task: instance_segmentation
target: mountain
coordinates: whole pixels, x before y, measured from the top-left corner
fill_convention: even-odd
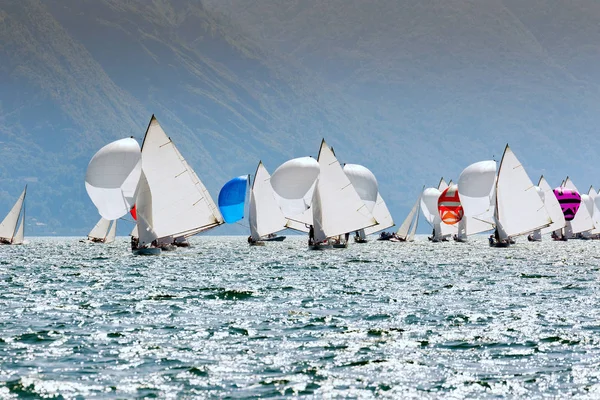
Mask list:
[[[297,154],[315,153],[322,134],[322,126],[327,117],[309,90],[295,84],[295,75],[282,79],[266,64],[259,48],[235,33],[235,28],[207,13],[198,2],[164,1],[75,1],[71,2],[26,0],[4,2],[0,7],[3,23],[1,57],[10,61],[2,66],[2,79],[13,89],[2,93],[1,133],[10,147],[2,148],[4,186],[16,194],[24,179],[34,182],[29,191],[27,214],[47,225],[46,232],[33,225],[33,233],[56,232],[63,234],[82,234],[95,222],[97,215],[84,190],[85,166],[96,150],[111,140],[131,135],[141,139],[150,116],[153,112],[215,197],[221,185],[230,177],[254,171],[260,158],[272,169],[285,160]],[[2,204],[8,208],[11,198],[8,193]]]
[[[491,2],[475,2],[463,0],[428,0],[416,2],[389,0],[370,2],[358,0],[292,0],[281,2],[258,0],[250,3],[239,0],[205,0],[209,7],[228,16],[270,51],[292,59],[314,72],[344,94],[347,103],[363,111],[360,119],[371,116],[375,125],[371,127],[395,155],[391,160],[403,167],[399,175],[405,175],[412,164],[416,166],[409,176],[425,177],[430,185],[436,183],[435,176],[455,177],[466,164],[483,158],[500,157],[504,144],[508,141],[533,176],[545,171],[555,185],[567,174],[576,174],[578,181],[593,183],[595,176],[594,165],[600,138],[597,134],[600,75],[596,66],[599,60],[597,22],[600,15],[600,5],[592,0],[565,2],[503,0]],[[403,184],[414,186],[413,179],[401,179]],[[405,144],[404,149],[394,145],[395,141]],[[393,132],[386,136],[379,131]]]
[[[0,142],[0,212],[8,209],[28,182],[28,234],[85,234],[98,218],[83,186],[86,166],[94,152],[109,141],[130,135],[140,139],[153,112],[215,198],[221,185],[231,177],[253,172],[260,158],[271,171],[288,158],[316,154],[322,136],[334,147],[341,162],[361,163],[373,170],[395,219],[401,221],[422,185],[435,185],[441,176],[456,179],[463,167],[474,161],[499,157],[507,141],[535,181],[542,172],[554,186],[568,174],[582,187],[594,183],[596,153],[600,80],[597,24],[600,8],[593,0],[565,2],[502,0],[487,2],[452,0],[397,1],[327,0],[245,1],[239,0],[129,0],[4,0],[0,5]],[[211,233],[243,233],[242,227],[225,227]]]

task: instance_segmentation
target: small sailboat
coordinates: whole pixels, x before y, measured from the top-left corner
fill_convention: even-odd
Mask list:
[[[562,186],[575,192],[580,193],[581,199],[581,205],[572,220],[566,222],[565,231],[565,236],[569,239],[573,238],[584,239],[589,239],[591,235],[591,232],[594,227],[592,216],[585,205],[589,200],[589,196],[586,194],[581,194],[575,185],[570,177],[567,177]]]
[[[515,236],[523,235],[549,226],[552,222],[538,193],[522,165],[507,144],[501,161],[496,182],[494,197],[495,204],[494,219],[496,227],[494,235],[489,238],[490,246],[495,247],[508,247]]]
[[[372,214],[379,198],[378,182],[374,174],[367,168],[361,165],[355,164],[345,164],[343,168],[344,172],[367,207],[370,213]],[[366,231],[362,229],[355,232],[354,241],[357,243],[367,243]],[[369,228],[378,227],[379,224]]]
[[[379,192],[378,192],[375,206],[372,211],[373,217],[378,221],[377,225],[363,229],[364,235],[369,235],[383,230],[391,227],[395,225],[395,224],[386,203]]]
[[[226,223],[234,223],[242,219],[244,215],[248,215],[250,232],[248,243],[253,246],[264,246],[266,241],[283,241],[286,237],[275,234],[285,229],[288,221],[283,214],[277,202],[270,182],[271,177],[261,160],[258,165],[252,186],[248,192],[249,176],[244,175],[232,179],[225,184],[220,191],[218,199],[219,208],[224,218]]]
[[[255,245],[267,241],[282,241],[287,237],[275,235],[286,227],[288,221],[277,203],[271,183],[271,177],[261,160],[257,167],[252,187],[250,192],[249,211],[250,236],[248,240],[251,245]]]
[[[450,236],[457,231],[456,227],[444,223],[441,218],[438,211],[438,200],[441,194],[449,186],[443,178],[441,178],[437,188],[431,187],[424,189],[421,196],[421,210],[426,220],[433,227],[432,235],[427,238],[432,242],[438,242],[447,241]]]
[[[552,224],[542,229],[535,230],[527,239],[531,241],[542,241],[542,234],[545,234],[553,232],[558,232],[553,235],[559,238],[559,231],[562,236],[562,230],[565,226],[566,221],[560,204],[554,193],[553,189],[542,174],[538,182],[537,188],[539,188],[538,193],[543,202],[546,209],[552,221]]]
[[[213,228],[225,222],[217,206],[201,181],[179,151],[171,139],[167,136],[153,114],[146,131],[141,149],[142,168],[152,195],[152,211],[153,218],[152,227],[157,237],[157,244],[166,248],[173,246],[187,246],[187,238],[199,233]],[[139,206],[136,201],[137,212],[139,216]],[[140,242],[143,235],[140,230]]]
[[[496,175],[496,162],[492,160],[485,160],[468,165],[461,173],[457,182],[460,201],[464,211],[464,215],[457,225],[458,231],[455,237],[455,241],[462,242],[466,242],[469,235],[476,234],[494,229],[492,196],[495,191]]]
[[[157,241],[158,237],[153,228],[153,197],[145,174],[142,170],[135,196],[136,211],[137,217],[136,222],[138,237],[132,236],[131,246],[133,255],[160,255],[161,249]]]
[[[341,167],[332,149],[331,149],[323,139],[318,158],[320,170],[313,193],[311,206],[313,223],[309,238],[309,249],[317,249],[347,246],[347,240],[349,233],[378,224],[374,218]]]
[[[116,232],[117,220],[110,221],[102,217],[100,219],[90,232],[87,237],[87,242],[96,243],[101,243],[108,244],[114,242],[116,236]]]
[[[409,213],[399,228],[395,236],[389,239],[391,241],[410,242],[414,241],[416,230],[418,225],[418,221],[421,203],[421,193],[411,209]]]
[[[23,244],[24,238],[25,203],[27,187],[26,185],[25,188],[5,218],[0,224],[0,244],[13,245],[19,245]]]

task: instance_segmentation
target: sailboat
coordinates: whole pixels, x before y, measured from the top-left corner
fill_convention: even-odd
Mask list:
[[[316,249],[347,246],[347,240],[344,242],[341,236],[362,229],[378,224],[374,218],[341,167],[333,151],[323,138],[318,158],[320,173],[317,179],[312,198],[312,207],[311,205],[313,223],[309,238],[309,248]]]
[[[594,224],[594,228],[592,231],[592,239],[600,239],[600,193],[596,192],[593,187],[590,187],[590,192],[588,193],[593,202],[592,209],[592,219]]]
[[[378,221],[377,225],[363,229],[365,235],[369,235],[383,230],[391,227],[395,225],[392,217],[387,205],[379,192],[378,192],[375,206],[372,211],[373,217]]]
[[[355,164],[345,164],[343,170],[346,175],[371,214],[372,214],[377,204],[377,200],[380,199],[377,180],[374,174],[367,168],[361,165]],[[367,243],[366,233],[364,229],[356,231],[354,239],[355,243]],[[370,228],[379,228],[379,224]]]
[[[428,239],[433,242],[438,242],[447,241],[452,234],[457,232],[457,228],[454,226],[446,224],[442,221],[438,211],[438,200],[441,194],[449,186],[443,178],[441,178],[437,188],[431,187],[424,189],[421,196],[421,210],[426,220],[433,228],[432,235]]]
[[[536,189],[553,223],[547,227],[533,231],[531,235],[528,236],[528,240],[533,241],[542,241],[542,234],[558,231],[562,232],[566,222],[559,202],[554,194],[553,190],[542,174],[539,180]]]
[[[588,194],[581,194],[581,205],[572,220],[566,222],[565,231],[565,235],[567,239],[575,238],[582,239],[589,239],[591,235],[591,231],[594,227],[592,216],[585,205],[588,201]],[[579,192],[577,188],[569,177],[567,177],[562,186],[573,191]]]
[[[108,244],[114,242],[116,236],[116,232],[117,220],[110,221],[102,217],[92,229],[88,235],[86,241],[94,243],[101,243]]]
[[[25,188],[9,212],[0,225],[0,244],[17,245],[23,244],[24,238],[25,203],[27,187],[26,185]]]
[[[419,213],[421,204],[421,193],[411,209],[409,213],[399,228],[396,234],[396,238],[391,238],[390,241],[413,242],[418,224]]]
[[[466,242],[468,236],[494,229],[492,196],[495,190],[496,176],[496,162],[493,160],[486,160],[471,164],[464,169],[460,175],[457,183],[460,201],[463,208],[464,214],[463,218],[457,223],[458,231],[454,241],[462,242]]]
[[[203,184],[194,171],[181,154],[171,139],[167,136],[153,114],[146,131],[141,150],[142,170],[146,177],[152,200],[152,227],[157,237],[157,243],[161,246],[186,246],[188,237],[215,227],[224,223],[221,213]],[[139,219],[139,206],[136,201],[137,214]],[[142,233],[140,229],[140,241],[142,241]]]
[[[276,201],[271,183],[271,177],[261,160],[257,167],[252,187],[250,192],[249,211],[250,236],[248,240],[251,245],[260,245],[267,241],[282,241],[287,237],[275,235],[278,232],[285,229],[288,222]]]
[[[548,227],[552,222],[537,191],[523,167],[508,145],[506,146],[500,165],[496,182],[494,197],[495,204],[494,219],[496,227],[495,234],[489,239],[491,247],[508,247],[512,238],[532,232],[537,229]]]
[[[153,212],[153,199],[151,190],[144,172],[142,171],[135,194],[136,214],[137,218],[136,222],[138,237],[132,236],[131,248],[134,255],[160,255],[161,249],[157,242],[158,237],[153,228],[154,215]]]

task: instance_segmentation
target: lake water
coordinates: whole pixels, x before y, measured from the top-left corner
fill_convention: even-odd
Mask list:
[[[306,238],[298,236],[262,247],[248,247],[245,237],[205,237],[192,238],[193,247],[153,257],[132,257],[125,237],[110,245],[81,244],[74,238],[31,238],[25,246],[0,246],[0,398],[22,397],[139,398],[271,397],[432,398],[600,398],[600,241],[581,241],[528,243],[522,239],[509,249],[489,249],[484,235],[466,243],[430,243],[422,236],[413,243],[371,242],[323,252],[306,250]]]

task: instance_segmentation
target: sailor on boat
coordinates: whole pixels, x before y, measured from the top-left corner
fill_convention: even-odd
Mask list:
[[[314,237],[314,229],[313,225],[310,225],[309,230],[309,234],[308,245],[311,246],[315,244]]]

